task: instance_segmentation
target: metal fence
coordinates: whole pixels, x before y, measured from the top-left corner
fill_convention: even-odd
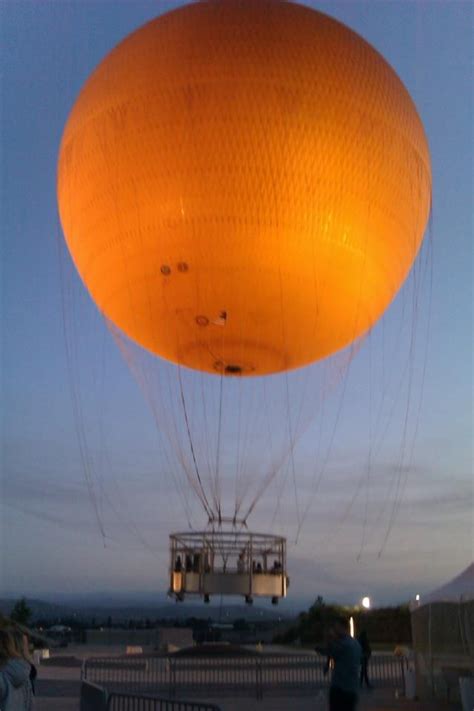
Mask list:
[[[81,685],[80,700],[80,711],[106,711],[107,699],[107,694],[104,688],[89,681],[83,681]]]
[[[143,695],[117,693],[113,692],[108,696],[107,711],[220,711],[219,707],[212,704],[195,702],[173,700]]]
[[[300,694],[311,694],[320,689],[327,687],[329,679],[324,673],[325,664],[323,658],[308,654],[264,654],[256,656],[235,656],[213,657],[198,656],[180,657],[165,655],[145,655],[132,658],[93,658],[85,661],[82,673],[83,679],[103,685],[109,692],[163,694],[171,698],[187,696],[212,696],[217,697],[229,695],[253,696],[259,699],[269,695]],[[404,662],[390,655],[377,654],[372,656],[369,667],[369,675],[372,685],[381,688],[404,688]]]

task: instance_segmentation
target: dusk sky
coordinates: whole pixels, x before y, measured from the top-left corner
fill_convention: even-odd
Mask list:
[[[294,457],[296,494],[286,460],[275,482],[268,488],[249,520],[250,529],[287,534],[292,603],[322,595],[328,599],[355,603],[366,593],[378,604],[402,601],[439,586],[467,566],[474,558],[472,443],[472,267],[472,125],[472,2],[455,0],[346,1],[305,3],[338,19],[362,35],[390,62],[415,101],[429,139],[433,168],[433,216],[415,269],[387,314],[356,349],[290,377],[292,406],[302,413]],[[145,22],[183,3],[124,1],[8,1],[0,6],[2,60],[1,173],[2,256],[1,261],[1,386],[0,595],[50,596],[61,593],[166,591],[169,532],[187,528],[187,515],[170,473],[176,466],[161,413],[156,421],[110,334],[75,273],[62,240],[56,204],[56,167],[62,129],[80,88],[96,65],[122,38]],[[263,478],[271,463],[260,439],[247,438],[247,470]],[[232,413],[223,430],[224,493],[232,490]],[[172,367],[159,362],[150,365],[156,386],[149,385],[148,399],[158,408],[166,402],[159,386]],[[276,404],[271,423],[277,452],[285,453],[285,411]],[[248,416],[258,411],[262,386],[243,386]],[[206,518],[189,496],[187,514],[196,528],[205,525]],[[282,381],[270,379],[265,386],[277,404]],[[186,372],[187,391],[197,400],[197,380]],[[129,361],[144,362],[135,346],[126,346]],[[229,384],[227,406],[231,411],[237,397]]]

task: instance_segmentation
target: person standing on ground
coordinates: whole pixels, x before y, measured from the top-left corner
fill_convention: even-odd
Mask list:
[[[0,629],[0,708],[4,711],[33,711],[33,698],[32,689],[30,681],[30,665],[17,653],[15,642],[13,636],[9,630],[4,629]]]
[[[329,693],[329,711],[355,711],[357,705],[359,692],[359,679],[362,651],[358,641],[352,638],[349,633],[349,621],[341,616],[334,620],[331,631],[332,641],[329,645],[328,658],[333,661],[334,666]]]
[[[360,645],[362,652],[360,675],[360,686],[362,689],[364,681],[368,689],[373,688],[368,678],[368,666],[372,651],[368,638],[367,632],[364,629],[360,634],[357,639]]]

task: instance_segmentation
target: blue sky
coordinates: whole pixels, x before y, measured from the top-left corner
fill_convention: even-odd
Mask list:
[[[165,438],[158,435],[149,407],[74,273],[62,246],[55,199],[56,160],[63,126],[78,91],[93,68],[120,39],[146,21],[180,3],[157,2],[17,2],[1,4],[3,79],[1,154],[2,273],[1,282],[2,469],[0,591],[37,595],[55,592],[165,590],[168,532],[186,526],[186,518],[169,476],[173,452]],[[343,378],[336,376],[345,354],[310,372],[311,396],[305,399],[305,413],[314,410],[312,421],[303,428],[295,456],[300,514],[308,501],[311,505],[295,546],[298,512],[289,481],[271,486],[251,521],[257,530],[271,529],[288,534],[293,598],[325,597],[350,601],[368,593],[380,602],[398,600],[438,585],[467,565],[473,558],[472,475],[472,2],[357,2],[309,2],[349,25],[377,48],[393,66],[414,98],[427,132],[433,160],[433,216],[425,247],[413,276],[385,318],[359,348]],[[248,442],[249,463],[264,472],[257,445]],[[105,541],[99,529],[85,477],[89,471]],[[292,380],[295,403],[302,396],[307,380]],[[409,305],[420,290],[420,314],[416,319]],[[417,337],[416,353],[410,355],[408,343],[413,332]],[[203,522],[195,505],[191,512],[193,523]],[[406,410],[410,411],[408,435],[403,437]],[[80,409],[74,414],[71,385]],[[382,386],[387,386],[388,396],[381,401]],[[158,379],[166,366],[157,364]],[[255,407],[248,393],[249,413]]]

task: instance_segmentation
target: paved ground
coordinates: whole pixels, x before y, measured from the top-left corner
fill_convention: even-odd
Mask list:
[[[247,699],[214,701],[220,705],[222,711],[327,711],[326,698],[312,698],[299,698],[265,699],[259,702]],[[432,702],[425,704],[393,699],[393,693],[381,691],[372,694],[363,696],[359,705],[358,711],[456,711],[460,707],[453,706],[437,705]]]
[[[327,706],[323,699],[306,698],[296,699],[280,698],[282,699],[270,698],[258,702],[252,699],[222,699],[212,699],[213,702],[219,705],[222,711],[327,711]],[[370,698],[365,697],[361,699],[359,711],[456,711],[461,707],[454,705],[435,704],[431,702],[423,704],[419,702],[411,702],[404,700],[389,699],[386,693],[376,693]],[[59,698],[47,697],[38,697],[35,711],[79,711],[79,698],[63,697]]]
[[[79,700],[74,698],[58,698],[54,699],[45,697],[36,698],[35,711],[79,711]]]
[[[80,679],[80,668],[76,667],[71,668],[65,667],[40,665],[38,669],[38,678],[36,684],[36,698],[35,711],[79,711]]]
[[[69,666],[51,666],[41,665],[38,671],[36,711],[79,711],[80,677],[80,668]],[[321,692],[317,697],[284,698],[272,697],[259,701],[252,698],[207,699],[220,706],[223,711],[327,711],[325,694]],[[364,692],[359,707],[359,711],[459,711],[460,705],[431,702],[411,702],[404,699],[396,699],[393,690],[376,690],[372,692]]]

